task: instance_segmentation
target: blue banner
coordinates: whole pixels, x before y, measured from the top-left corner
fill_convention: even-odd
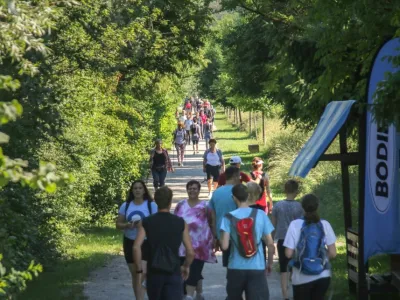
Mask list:
[[[384,127],[379,127],[374,120],[372,114],[368,111],[367,116],[366,141],[365,195],[364,226],[364,258],[365,262],[373,255],[384,253],[396,254],[400,254],[400,212],[399,189],[399,146],[397,140],[396,128],[394,126]],[[389,72],[394,73],[400,70],[397,66],[396,68],[387,58],[400,55],[400,39],[395,39],[386,43],[380,50],[376,58],[371,72],[368,89],[368,105],[373,105],[374,99],[374,95],[378,87],[378,83],[385,80],[385,73]]]

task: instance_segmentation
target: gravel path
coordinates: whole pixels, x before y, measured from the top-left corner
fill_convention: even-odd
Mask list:
[[[111,261],[103,267],[93,272],[84,286],[84,294],[90,300],[107,300],[111,299],[120,300],[130,300],[135,299],[131,285],[130,275],[123,256],[119,256]],[[187,180],[194,179],[204,181],[204,174],[202,171],[202,155],[205,149],[205,142],[201,141],[199,147],[200,154],[193,155],[192,147],[187,145],[187,150],[184,167],[178,167],[176,158],[171,151],[170,154],[177,172],[168,174],[166,184],[172,188],[174,192],[174,205],[187,196],[185,187]],[[224,300],[226,296],[225,288],[226,284],[226,270],[222,266],[221,262],[222,260],[221,253],[217,253],[219,263],[215,264],[206,264],[203,272],[204,280],[203,285],[205,300]],[[275,272],[270,276],[268,276],[268,283],[270,290],[270,300],[282,300],[279,279],[279,274]],[[208,193],[206,183],[203,183],[200,198],[207,200]],[[149,183],[149,188],[151,185],[151,177]]]

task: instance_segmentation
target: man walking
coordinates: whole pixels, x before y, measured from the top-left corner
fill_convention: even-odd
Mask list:
[[[138,275],[144,273],[141,268],[142,254],[141,247],[146,237],[148,242],[150,250],[147,267],[147,292],[149,300],[183,300],[183,280],[187,279],[189,275],[189,268],[194,258],[194,252],[189,234],[188,227],[182,218],[176,216],[170,213],[173,195],[172,190],[165,186],[158,189],[155,193],[155,201],[158,207],[158,212],[150,217],[143,219],[142,223],[139,227],[138,233],[134,245],[134,259]],[[182,242],[186,251],[186,255],[184,263],[180,267],[179,248]],[[137,284],[140,285],[142,276],[137,276]],[[136,295],[136,300],[143,300]]]
[[[227,168],[225,173],[226,175],[226,182],[225,186],[217,189],[213,194],[210,201],[209,206],[211,210],[212,221],[214,225],[213,228],[216,228],[215,232],[213,233],[218,242],[220,238],[220,233],[219,229],[221,226],[222,220],[226,214],[236,209],[237,207],[232,197],[232,190],[233,186],[240,183],[240,176],[239,169],[231,166],[232,167]],[[228,248],[223,251],[223,257],[222,262],[224,267],[228,266],[229,253],[230,249]],[[218,245],[215,246],[218,248]]]
[[[233,186],[232,192],[233,198],[238,208],[226,215],[223,219],[220,229],[222,231],[220,241],[221,248],[225,250],[229,248],[230,240],[232,240],[231,253],[229,259],[227,277],[227,288],[228,300],[235,300],[242,299],[243,291],[247,299],[269,300],[269,291],[265,272],[270,273],[273,261],[273,257],[275,249],[271,233],[275,229],[264,212],[258,209],[249,207],[247,202],[248,196],[247,186],[240,184]],[[267,244],[268,252],[268,266],[266,264],[263,252],[262,239]]]
[[[229,161],[230,162],[230,166],[237,167],[239,170],[243,162],[239,156],[232,156]],[[240,172],[240,181],[241,183],[245,182],[246,183],[250,181],[252,181],[251,180],[250,176],[243,172]],[[223,173],[219,176],[218,181],[218,187],[222,186],[226,184],[226,177],[225,173]]]

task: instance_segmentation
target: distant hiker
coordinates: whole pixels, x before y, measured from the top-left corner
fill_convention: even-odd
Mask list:
[[[209,119],[207,119],[206,123],[204,125],[204,138],[206,143],[206,147],[209,147],[209,142],[212,137],[213,133],[212,129],[212,125]]]
[[[262,189],[262,192],[259,199],[256,203],[264,207],[265,211],[267,214],[272,212],[273,205],[270,187],[269,177],[268,174],[263,171],[263,164],[264,164],[263,160],[259,157],[255,157],[252,162],[252,166],[253,170],[250,174],[250,175],[252,179],[253,180],[259,184]],[[268,197],[268,202],[267,200]]]
[[[193,146],[193,155],[195,155],[195,153],[199,153],[198,146],[199,141],[200,137],[200,132],[201,130],[197,120],[197,118],[193,118],[193,123],[190,128],[191,140],[192,138]]]
[[[192,111],[194,113],[196,113],[197,109],[197,102],[196,98],[198,98],[197,96],[195,97],[191,97]]]
[[[155,191],[155,200],[158,206],[159,210],[156,214],[144,219],[140,227],[134,246],[134,259],[136,267],[136,273],[140,276],[144,270],[140,268],[140,262],[142,258],[142,244],[147,242],[150,249],[148,260],[147,289],[147,293],[149,300],[183,300],[183,280],[187,280],[189,275],[189,268],[194,258],[194,252],[191,243],[188,227],[183,219],[170,213],[173,195],[172,190],[165,186]],[[182,267],[179,256],[179,248],[183,241],[186,255]],[[140,297],[136,296],[136,300],[144,300],[143,296]]]
[[[319,200],[314,194],[307,194],[302,199],[302,206],[304,210],[304,218],[295,220],[290,223],[285,239],[283,244],[287,258],[293,259],[288,265],[293,265],[292,272],[292,280],[294,300],[318,300],[323,299],[329,287],[331,274],[329,259],[336,258],[336,237],[330,224],[325,220],[321,220],[318,213]],[[317,239],[309,237],[318,237]]]
[[[143,296],[144,290],[141,284],[146,277],[146,261],[148,260],[149,248],[149,244],[145,241],[141,246],[142,252],[143,254],[138,262],[138,265],[134,266],[133,255],[133,245],[137,237],[138,229],[140,226],[142,220],[146,217],[157,212],[157,206],[154,202],[144,182],[140,180],[136,180],[132,184],[129,190],[126,202],[123,203],[119,209],[118,217],[116,223],[116,228],[124,231],[123,248],[125,259],[132,277],[132,284],[134,292],[137,298]],[[143,276],[139,279],[136,274],[139,269],[143,272]]]
[[[196,100],[197,112],[201,112],[200,111],[202,107],[202,102],[200,98],[197,98]]]
[[[216,147],[217,141],[214,139],[210,139],[209,144],[209,148],[204,152],[203,159],[203,170],[207,175],[208,189],[210,198],[213,190],[212,188],[214,184],[214,190],[216,190],[218,186],[218,180],[220,173],[225,171],[225,164],[223,156],[222,151]]]
[[[211,212],[208,207],[206,201],[201,201],[199,197],[201,186],[200,181],[192,180],[187,183],[186,188],[188,195],[188,199],[183,200],[178,203],[173,214],[183,218],[188,226],[193,249],[195,254],[195,258],[190,267],[189,277],[185,282],[188,297],[184,300],[192,300],[196,290],[196,299],[204,299],[202,293],[202,281],[203,279],[202,272],[205,262],[212,263],[216,263],[216,257],[213,251],[215,241],[212,232],[216,230],[211,230]],[[180,256],[185,257],[185,249],[181,245],[180,252]]]
[[[153,179],[153,185],[155,190],[165,185],[165,179],[168,172],[174,172],[170,158],[168,153],[166,149],[162,147],[162,140],[158,138],[155,142],[155,148],[151,150],[150,155],[150,159],[149,164]]]
[[[278,202],[273,208],[271,220],[275,230],[273,235],[275,240],[277,240],[277,247],[281,277],[281,284],[282,294],[284,299],[289,299],[287,288],[288,286],[288,267],[289,259],[285,255],[285,248],[283,245],[286,234],[289,226],[292,221],[303,217],[304,213],[303,209],[300,203],[295,200],[298,193],[299,187],[298,182],[294,180],[288,180],[285,184],[285,189],[286,199]]]
[[[214,236],[216,236],[219,242],[220,236],[220,230],[217,229],[221,227],[222,220],[226,214],[236,209],[238,207],[232,197],[232,190],[233,186],[240,183],[240,176],[239,169],[235,167],[228,167],[225,172],[226,176],[226,184],[222,187],[216,190],[213,194],[209,203],[209,207],[211,208],[212,216],[213,228],[216,228],[216,232],[214,232]],[[222,263],[224,267],[228,267],[228,261],[230,253],[230,248],[223,251]],[[218,250],[218,244],[215,249]]]
[[[184,155],[185,151],[186,141],[186,132],[184,128],[184,124],[183,122],[179,122],[178,124],[178,128],[175,130],[173,135],[174,141],[175,146],[177,153],[178,166],[183,166]]]
[[[229,258],[227,277],[227,289],[228,299],[242,299],[243,291],[247,299],[269,300],[269,291],[266,277],[266,273],[271,273],[274,253],[275,249],[271,233],[274,229],[266,214],[258,209],[248,207],[247,201],[248,197],[247,187],[241,183],[233,187],[232,192],[233,198],[238,208],[225,215],[222,221],[220,229],[221,230],[220,245],[223,250],[227,250],[231,244],[231,254]],[[261,243],[262,239],[267,244],[268,250],[268,264],[266,264]]]
[[[186,113],[192,112],[192,104],[190,100],[188,100],[185,104],[185,108],[184,106]]]
[[[191,114],[192,113],[188,113],[187,120],[185,120],[184,124],[186,132],[186,141],[189,146],[191,143],[191,137],[190,130],[192,123],[193,125],[193,120]]]
[[[240,169],[241,165],[243,164],[241,158],[238,156],[232,156],[229,161],[230,165],[236,167]],[[252,181],[251,180],[250,176],[243,172],[240,172],[240,181],[241,183],[245,182],[246,183],[250,181]],[[225,185],[226,181],[226,178],[225,173],[223,173],[219,176],[218,183],[218,187]]]
[[[204,125],[207,121],[207,116],[205,115],[203,110],[201,110],[199,114],[199,124],[201,128],[201,137],[203,140],[205,135],[204,130]]]

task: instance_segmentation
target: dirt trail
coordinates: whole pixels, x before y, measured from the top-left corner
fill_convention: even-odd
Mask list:
[[[120,300],[130,300],[135,299],[131,286],[131,282],[130,275],[123,256],[119,256],[100,269],[93,271],[84,287],[84,294],[90,300],[107,300],[111,299]],[[200,154],[193,155],[192,147],[187,145],[187,150],[184,167],[178,167],[175,152],[170,151],[176,171],[175,173],[169,173],[165,183],[174,190],[174,205],[187,196],[186,191],[186,182],[192,179],[203,181],[205,176],[202,170],[202,155],[205,149],[205,142],[201,141],[199,147]],[[225,288],[226,284],[226,271],[221,264],[222,258],[219,252],[217,256],[219,262],[216,264],[206,264],[203,273],[204,280],[203,284],[204,288],[204,296],[206,300],[223,300],[226,296]],[[273,272],[272,276],[268,276],[268,283],[270,291],[270,300],[278,300],[282,299],[280,290],[279,277],[279,273]],[[203,183],[200,198],[206,200],[208,195],[206,183]],[[151,177],[149,183],[149,188],[151,185]]]

